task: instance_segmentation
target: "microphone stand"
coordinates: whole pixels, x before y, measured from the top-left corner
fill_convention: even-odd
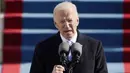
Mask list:
[[[61,53],[60,60],[62,62],[62,66],[66,67],[65,68],[66,71],[68,69],[67,64],[68,62],[67,57],[65,53],[63,53],[62,55]]]
[[[61,53],[60,60],[62,62],[62,66],[66,67],[65,68],[65,71],[67,71],[67,73],[73,73],[73,69],[76,65],[77,64],[78,64],[80,60],[80,57],[77,53],[76,55],[72,57],[72,61],[69,67],[68,67],[67,63],[68,65],[68,60],[66,54],[64,52],[62,55]]]
[[[74,55],[74,59],[73,57],[72,62],[70,65],[68,69],[68,73],[73,73],[73,69],[76,65],[77,64],[78,64],[80,60],[80,57],[77,53],[75,57]]]

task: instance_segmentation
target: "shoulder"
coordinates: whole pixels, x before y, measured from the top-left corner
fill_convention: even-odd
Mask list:
[[[52,41],[55,42],[57,37],[57,34],[55,34],[51,36],[44,40],[42,40],[35,45],[38,46],[46,46],[53,43],[52,42]]]
[[[83,38],[85,50],[88,49],[87,51],[92,51],[90,52],[96,55],[96,53],[104,52],[103,51],[103,46],[101,41],[92,37],[85,35],[83,35]]]
[[[94,51],[98,49],[98,48],[102,48],[103,46],[101,41],[90,36],[83,34],[82,35],[82,39],[84,46],[85,46],[89,49],[90,49]]]
[[[81,34],[83,41],[85,41],[92,44],[92,43],[95,44],[93,43],[98,44],[100,41],[101,43],[101,41],[97,39],[87,35],[83,34]]]
[[[51,36],[44,40],[42,40],[35,45],[34,50],[34,54],[38,56],[43,58],[44,57],[50,53],[47,52],[50,52],[50,48],[52,51],[54,49],[53,46],[58,44],[56,43],[55,43],[58,37],[57,38],[57,34],[55,34]]]

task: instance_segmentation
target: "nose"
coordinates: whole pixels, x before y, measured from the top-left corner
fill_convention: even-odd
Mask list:
[[[65,26],[64,24],[65,28],[69,28],[70,27],[69,22],[65,22]]]

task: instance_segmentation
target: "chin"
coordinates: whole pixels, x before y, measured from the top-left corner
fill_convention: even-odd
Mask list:
[[[67,34],[66,37],[67,39],[71,39],[73,36],[73,34]]]

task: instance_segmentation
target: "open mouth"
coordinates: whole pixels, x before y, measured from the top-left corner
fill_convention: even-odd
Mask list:
[[[72,32],[72,30],[66,30],[68,31],[63,31],[66,32]]]

